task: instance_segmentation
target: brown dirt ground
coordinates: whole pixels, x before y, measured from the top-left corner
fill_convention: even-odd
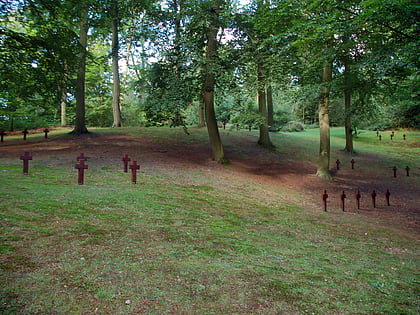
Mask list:
[[[334,181],[326,182],[315,176],[316,162],[308,161],[276,151],[267,151],[256,145],[256,137],[235,138],[235,144],[224,138],[225,152],[231,163],[227,166],[218,164],[210,159],[210,148],[208,143],[156,140],[149,136],[136,137],[114,133],[92,133],[76,138],[68,138],[57,140],[47,140],[33,143],[20,140],[7,141],[0,145],[0,158],[13,158],[20,155],[24,151],[29,151],[39,159],[46,158],[52,155],[71,161],[81,152],[105,164],[120,161],[123,154],[127,154],[131,157],[137,156],[142,168],[151,168],[182,173],[182,170],[205,170],[207,176],[211,176],[221,184],[233,181],[238,184],[255,185],[262,188],[269,200],[278,191],[289,191],[284,201],[297,204],[308,211],[315,212],[323,211],[321,195],[324,189],[328,190],[328,211],[335,215],[341,213],[340,193],[344,190],[347,196],[346,203],[346,212],[368,217],[379,225],[418,237],[420,233],[420,209],[419,170],[412,170],[409,177],[405,176],[405,171],[400,170],[398,178],[393,178],[392,171],[374,156],[365,156],[357,160],[355,171],[349,166],[342,166],[340,170],[332,170]],[[359,189],[362,195],[360,211],[356,208],[354,194]],[[370,194],[374,188],[377,193],[377,207],[373,209]],[[390,206],[386,205],[384,194],[387,188],[391,191]],[[42,132],[42,129],[30,132]]]

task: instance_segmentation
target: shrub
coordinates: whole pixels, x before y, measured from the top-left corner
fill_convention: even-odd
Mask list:
[[[283,126],[281,130],[287,132],[300,132],[304,130],[305,129],[303,124],[299,122],[294,121],[289,121],[284,127]]]

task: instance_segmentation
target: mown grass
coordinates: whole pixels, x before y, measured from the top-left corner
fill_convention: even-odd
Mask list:
[[[358,136],[354,138],[353,144],[356,156],[365,154],[378,156],[382,162],[388,165],[394,166],[404,167],[409,164],[417,166],[420,154],[420,133],[417,131],[396,131],[393,140],[390,140],[391,131],[385,132],[381,132],[382,138],[381,142],[374,131],[360,130]],[[299,133],[284,133],[285,137],[281,137],[281,141],[299,149],[299,154],[304,155],[306,158],[317,157],[319,149],[318,145],[319,141],[319,129],[310,129]],[[345,134],[343,128],[331,128],[331,158],[342,156],[345,145]],[[406,134],[406,140],[403,140],[403,134]]]
[[[4,314],[80,314],[84,313],[137,314],[277,314],[281,313],[336,314],[416,314],[420,313],[419,294],[419,245],[416,236],[375,225],[375,219],[350,213],[335,214],[307,212],[295,205],[285,202],[282,194],[268,202],[260,193],[261,189],[252,185],[235,191],[235,186],[223,187],[215,180],[193,170],[182,169],[183,178],[188,177],[188,181],[182,180],[174,170],[166,170],[164,176],[157,170],[141,170],[136,186],[130,183],[128,174],[117,172],[113,166],[95,172],[90,166],[86,176],[86,185],[75,184],[75,170],[48,166],[48,161],[36,161],[29,175],[21,175],[21,167],[5,160],[0,162],[0,221],[1,227],[0,264],[0,312]],[[310,130],[304,134],[290,134],[293,143],[315,151],[317,146],[307,148],[315,134]],[[167,138],[170,130],[153,128],[153,136]],[[137,131],[133,129],[132,134],[151,132],[149,128]],[[367,144],[359,150],[371,150]]]

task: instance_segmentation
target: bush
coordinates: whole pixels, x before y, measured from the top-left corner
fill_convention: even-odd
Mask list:
[[[305,129],[303,124],[299,122],[293,121],[289,121],[285,126],[281,128],[282,131],[287,132],[301,132]]]

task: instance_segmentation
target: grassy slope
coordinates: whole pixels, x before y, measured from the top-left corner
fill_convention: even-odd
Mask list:
[[[4,159],[0,163],[0,222],[1,226],[0,261],[0,313],[78,314],[95,312],[115,314],[162,313],[195,314],[277,314],[281,312],[364,314],[368,313],[413,314],[420,312],[419,298],[419,246],[416,236],[408,236],[367,223],[365,217],[349,214],[308,213],[294,205],[268,201],[251,192],[259,187],[238,188],[232,184],[233,195],[205,173],[185,169],[181,180],[175,171],[143,170],[139,184],[133,185],[127,181],[127,175],[118,172],[110,165],[90,174],[87,186],[75,185],[74,170],[64,165],[48,166],[48,161],[34,161],[30,176],[22,176],[20,163]],[[394,144],[384,144],[381,150],[370,148],[375,136],[362,134],[355,149],[386,155],[391,163],[400,159],[400,152],[415,159],[418,149],[408,147],[397,151],[387,150]],[[317,132],[288,135],[295,151],[305,147],[303,157],[317,151]],[[338,146],[339,136],[333,131],[332,147]],[[168,136],[164,128],[161,135]]]

